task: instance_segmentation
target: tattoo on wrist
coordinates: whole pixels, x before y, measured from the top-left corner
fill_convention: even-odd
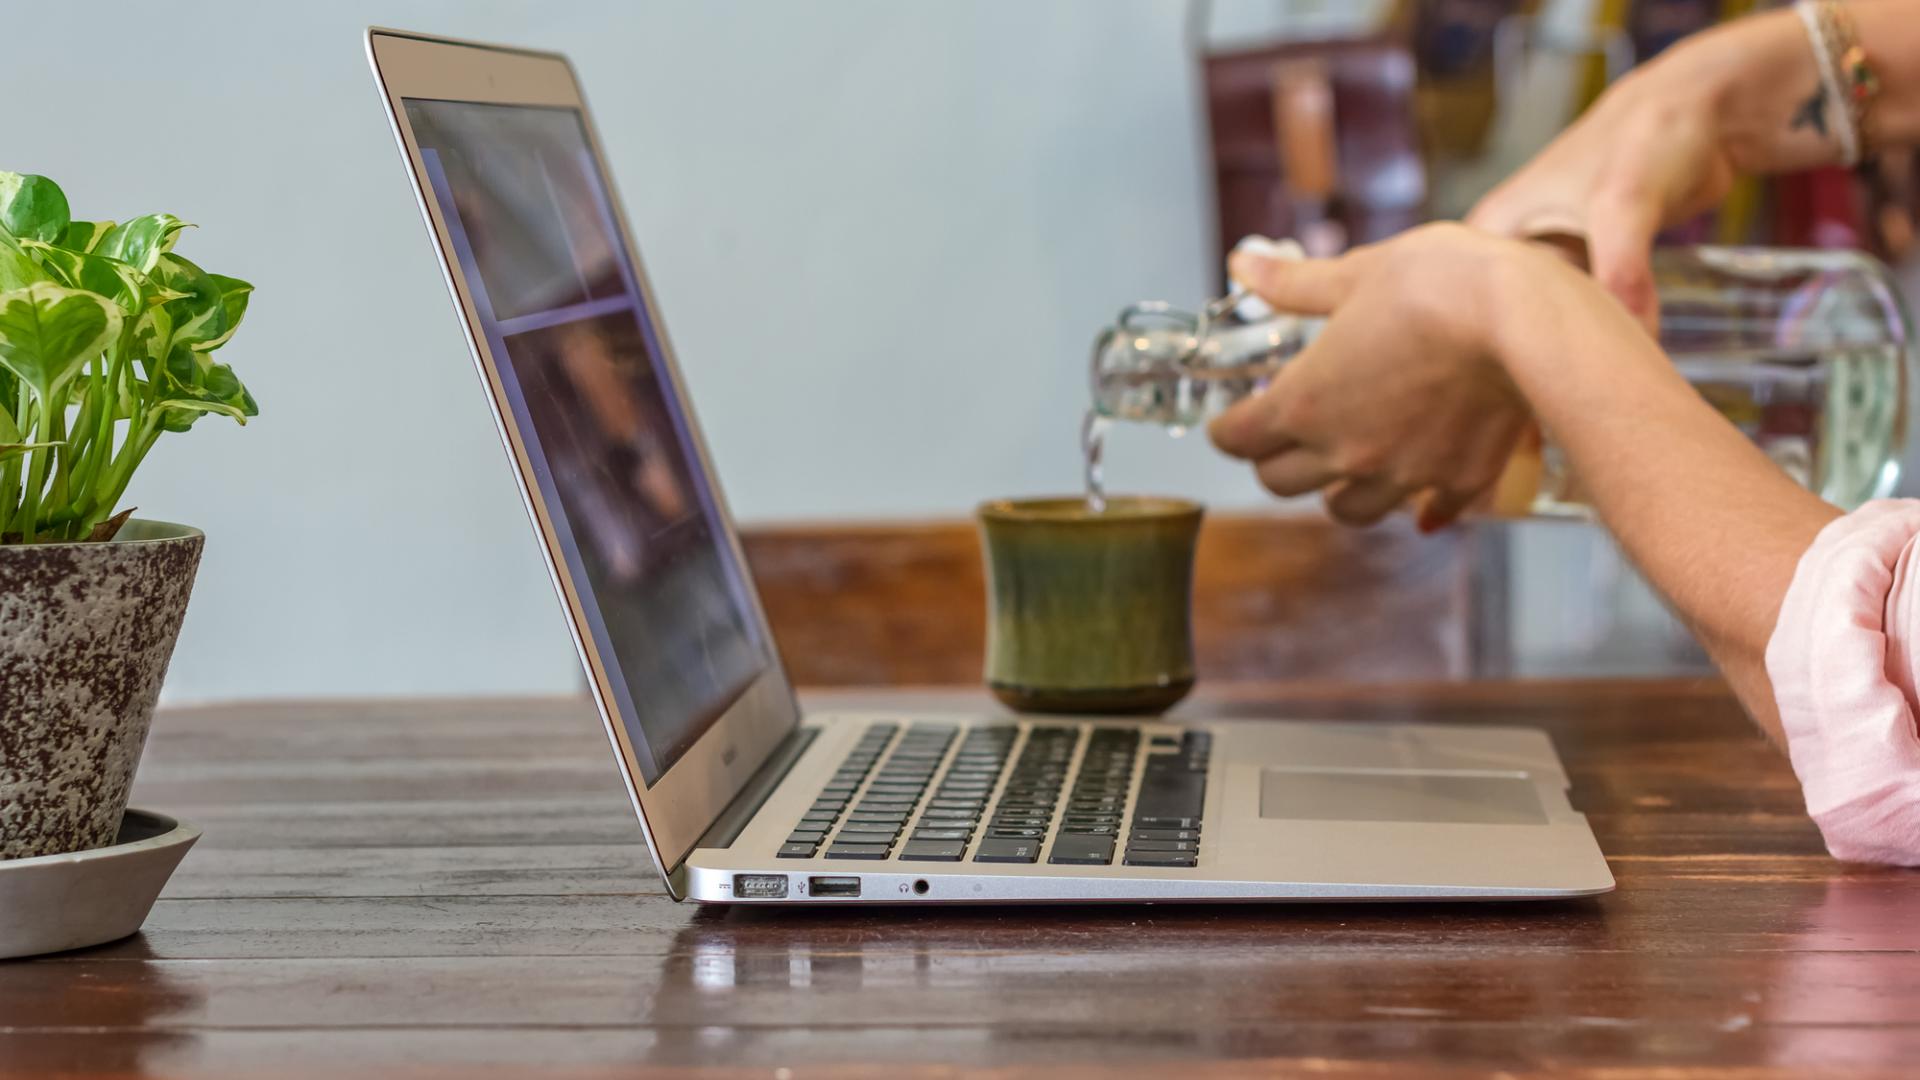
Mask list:
[[[1827,117],[1827,95],[1823,85],[1816,85],[1812,92],[1795,111],[1789,122],[1789,131],[1812,127],[1822,139],[1831,137]]]

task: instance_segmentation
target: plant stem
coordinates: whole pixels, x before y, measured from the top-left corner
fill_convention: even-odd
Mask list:
[[[110,456],[112,450],[113,416],[118,400],[117,390],[124,354],[124,350],[115,353],[110,363],[104,358],[96,362],[88,402],[75,426],[75,439],[81,443],[82,450],[72,478],[72,506],[74,518],[84,518],[91,508],[95,495],[92,483],[100,470],[102,460]],[[92,408],[95,415],[89,416],[87,408]]]
[[[133,472],[161,434],[159,425],[142,416],[137,427],[131,426],[125,441],[105,480],[105,498],[95,503],[88,517],[99,515],[97,520],[82,520],[88,528],[111,515],[130,481]]]

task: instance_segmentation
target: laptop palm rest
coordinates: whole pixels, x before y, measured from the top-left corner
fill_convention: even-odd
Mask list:
[[[1259,811],[1262,819],[1517,825],[1542,825],[1550,823],[1531,777],[1442,772],[1282,769],[1262,769]]]

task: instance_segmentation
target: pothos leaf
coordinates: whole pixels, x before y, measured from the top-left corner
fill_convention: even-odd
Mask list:
[[[183,343],[176,343],[163,363],[150,368],[150,377],[159,393],[163,429],[174,431],[186,431],[204,413],[215,412],[230,416],[244,425],[247,418],[258,414],[257,404],[229,366],[211,363],[206,356]]]
[[[69,250],[33,240],[21,241],[22,248],[39,256],[41,267],[55,280],[70,287],[89,291],[114,299],[128,315],[136,314],[148,304],[150,294],[159,291],[144,274],[130,264],[105,256]]]
[[[70,211],[66,197],[57,184],[43,176],[0,171],[0,225],[13,236],[51,242],[57,239],[70,223]]]
[[[48,276],[17,239],[0,227],[0,291],[8,291],[23,287],[36,281],[48,280]]]
[[[56,246],[72,251],[85,252],[92,252],[101,240],[116,226],[112,221],[91,222],[74,220],[70,222],[54,242]]]
[[[166,303],[174,324],[174,343],[194,344],[223,337],[226,333],[224,308],[218,283],[191,261],[175,254],[163,254],[155,263],[153,277],[162,287],[181,295]]]
[[[40,282],[0,294],[0,363],[25,382],[45,401],[103,350],[120,331],[123,317],[117,305],[103,296],[46,282]]]
[[[178,234],[188,224],[170,214],[149,214],[127,220],[112,226],[98,241],[95,249],[100,254],[121,260],[137,267],[144,273],[152,272],[159,258],[170,251]]]
[[[130,340],[133,358],[144,360],[167,356],[172,346],[173,326],[171,314],[163,303],[146,308],[137,318]]]
[[[65,440],[60,441],[29,443],[0,444],[0,462],[19,456],[25,455],[35,449],[48,448],[66,445]]]
[[[246,423],[247,414],[241,408],[226,403],[196,399],[163,399],[155,404],[160,411],[160,423],[163,430],[174,432],[183,432],[190,429],[200,416],[209,413],[219,413],[230,416],[242,425]]]
[[[224,345],[238,328],[246,312],[254,286],[248,282],[218,274],[209,274],[219,293],[223,324],[220,333],[195,345],[195,349],[202,352],[209,352]]]

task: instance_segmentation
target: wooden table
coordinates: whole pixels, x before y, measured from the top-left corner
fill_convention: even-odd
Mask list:
[[[1244,687],[1195,701],[1189,713],[1484,719],[1542,724],[1553,732],[1620,882],[1618,892],[1591,901],[1502,905],[729,911],[671,904],[650,872],[596,720],[579,702],[506,702],[255,706],[169,711],[157,721],[135,802],[189,818],[207,830],[139,936],[98,949],[0,966],[0,1071],[9,1075],[307,1077],[628,1076],[655,1069],[742,1076],[941,1076],[974,1070],[1059,1075],[1402,1077],[1563,1074],[1593,1077],[1920,1076],[1920,874],[1843,865],[1825,857],[1783,760],[1754,736],[1718,686],[1696,682],[1378,688]],[[985,705],[976,695],[838,695],[812,705]]]

